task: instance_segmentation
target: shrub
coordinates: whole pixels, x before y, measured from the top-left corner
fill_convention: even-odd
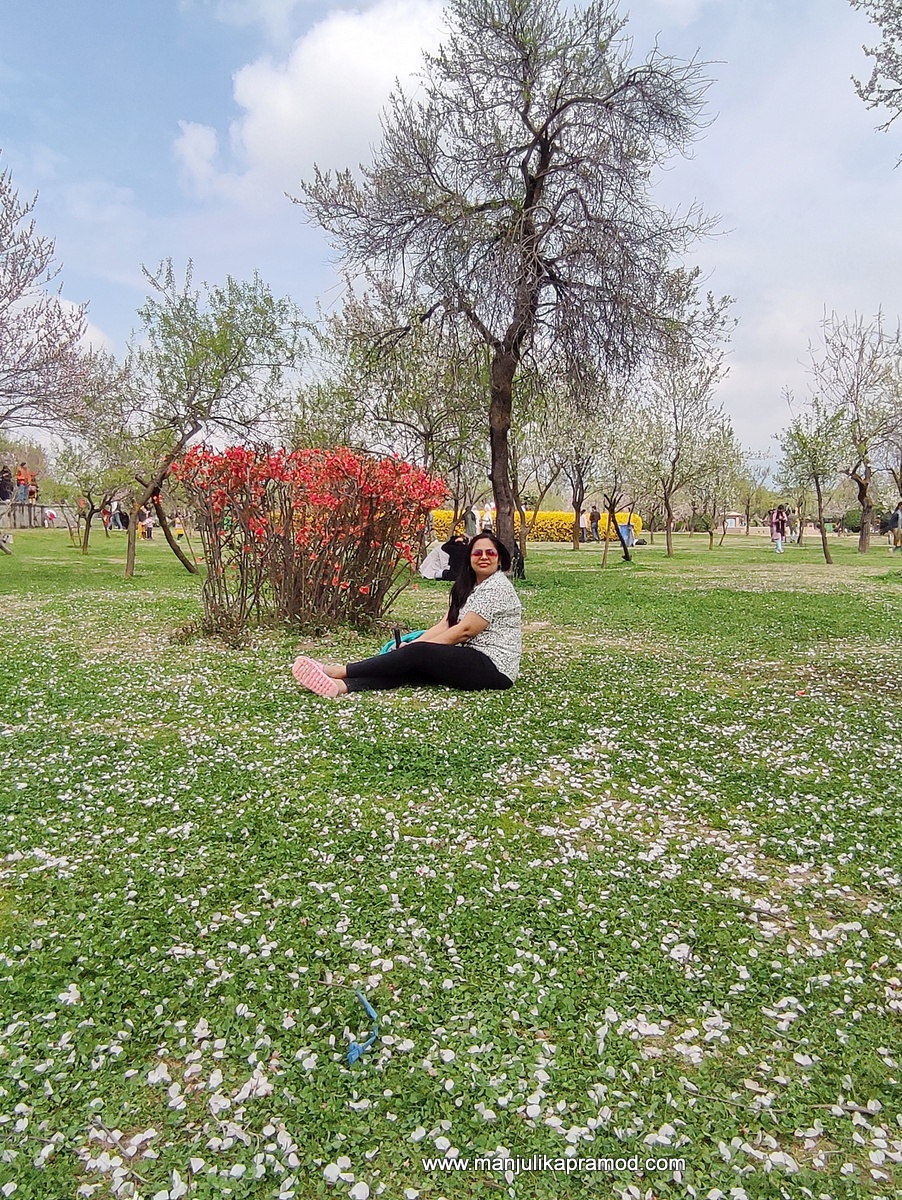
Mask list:
[[[397,458],[378,459],[344,449],[287,451],[234,447],[221,453],[196,446],[174,468],[195,510],[208,568],[203,590],[205,631],[240,639],[250,621],[274,619],[292,624],[368,624],[382,616],[409,577],[429,510],[447,494],[444,482]]]
[[[847,532],[859,533],[861,529],[862,515],[860,508],[851,508],[843,515],[842,520],[843,526]]]

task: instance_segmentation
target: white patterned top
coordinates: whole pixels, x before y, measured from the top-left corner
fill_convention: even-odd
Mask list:
[[[488,627],[470,639],[467,645],[487,655],[499,671],[512,681],[518,677],[522,648],[521,619],[521,603],[511,582],[502,572],[498,571],[476,586],[460,610],[460,620],[468,613],[474,613],[488,621]]]

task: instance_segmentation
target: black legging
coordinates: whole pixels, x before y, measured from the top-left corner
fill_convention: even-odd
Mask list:
[[[429,642],[413,641],[396,650],[347,665],[345,682],[349,692],[390,689],[405,686],[439,685],[470,691],[508,689],[513,681],[500,672],[490,658],[479,650],[466,646],[453,646]]]

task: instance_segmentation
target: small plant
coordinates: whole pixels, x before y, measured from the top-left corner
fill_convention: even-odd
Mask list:
[[[233,640],[252,622],[275,620],[294,625],[369,624],[381,617],[406,583],[429,511],[446,495],[444,482],[397,458],[376,459],[344,448],[294,450],[234,447],[219,453],[201,445],[189,451],[174,468],[195,510],[208,570],[203,590],[205,632],[226,634]]]

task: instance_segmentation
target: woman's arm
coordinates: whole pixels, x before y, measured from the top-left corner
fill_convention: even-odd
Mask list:
[[[447,614],[442,620],[424,632],[417,640],[421,641],[426,640],[430,641],[435,640],[435,636],[447,631],[449,629]]]
[[[467,641],[488,627],[489,622],[483,617],[471,612],[466,614],[455,626],[449,626],[447,619],[427,631],[418,641],[426,641],[449,645],[456,645]]]

